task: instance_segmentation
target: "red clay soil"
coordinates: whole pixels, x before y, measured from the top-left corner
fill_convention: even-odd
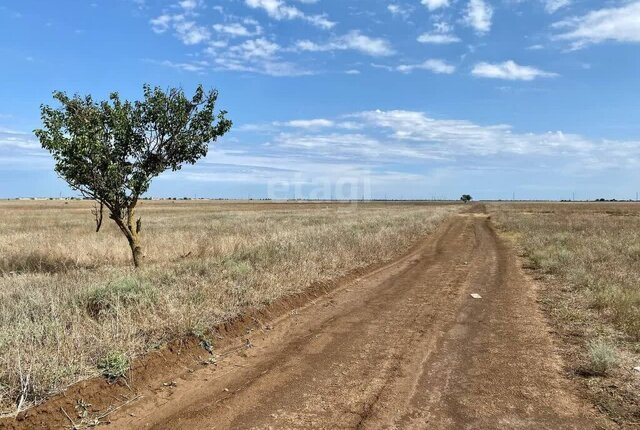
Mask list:
[[[79,398],[93,404],[88,416],[99,416],[120,407],[99,420],[114,429],[163,429],[326,428],[377,429],[382,428],[453,429],[590,429],[602,420],[562,376],[561,364],[536,301],[535,288],[524,276],[510,247],[496,236],[489,217],[482,213],[468,213],[454,216],[404,257],[343,282],[323,295],[303,296],[235,321],[216,352],[223,355],[214,366],[201,364],[210,357],[194,340],[144,357],[133,370],[128,386],[95,380],[74,386],[64,394],[13,419],[0,421],[0,429],[67,428],[81,420],[73,406]],[[477,293],[483,298],[473,299],[471,294]]]

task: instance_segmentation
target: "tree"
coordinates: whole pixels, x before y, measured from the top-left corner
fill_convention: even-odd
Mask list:
[[[468,194],[465,194],[461,196],[460,199],[462,202],[467,203],[471,201],[472,200],[472,196]]]
[[[109,211],[109,215],[127,239],[131,249],[134,267],[142,265],[143,252],[140,237],[142,218],[136,218],[136,206],[141,196],[149,189],[152,179],[167,170],[177,171],[185,164],[193,164],[207,153],[209,144],[230,130],[232,122],[225,117],[227,111],[214,112],[218,94],[216,90],[205,92],[201,85],[190,100],[181,89],[171,88],[166,91],[147,85],[143,86],[144,100],[131,102],[123,100],[114,91],[106,101],[96,102],[89,96],[68,96],[63,92],[54,92],[53,97],[62,105],[58,108],[41,105],[43,128],[34,131],[42,146],[53,155],[56,173],[82,195],[95,201]]]

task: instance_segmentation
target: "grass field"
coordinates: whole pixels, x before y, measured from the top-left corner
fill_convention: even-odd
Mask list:
[[[540,297],[555,330],[560,334],[559,345],[564,353],[568,372],[582,383],[598,407],[621,424],[632,426],[640,423],[640,372],[633,368],[640,365],[640,204],[628,203],[576,203],[512,204],[492,204],[489,209],[505,234],[517,243],[527,264],[542,279]]]
[[[141,207],[146,266],[137,272],[130,269],[130,252],[125,239],[107,219],[101,233],[95,233],[90,203],[57,201],[37,202],[2,201],[0,205],[0,394],[0,413],[11,413],[22,400],[22,407],[74,382],[101,373],[112,377],[126,369],[130,359],[179,336],[203,333],[214,325],[234,316],[247,306],[260,307],[286,295],[302,291],[315,282],[336,278],[358,268],[389,259],[401,253],[460,207],[423,204],[232,203],[193,201],[144,202]]]

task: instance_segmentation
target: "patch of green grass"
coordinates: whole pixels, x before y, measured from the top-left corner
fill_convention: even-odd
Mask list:
[[[137,278],[132,276],[127,276],[92,290],[87,293],[84,298],[87,311],[92,317],[97,318],[117,314],[120,309],[136,305],[147,304],[151,304],[156,301],[157,291],[149,285]]]
[[[241,278],[249,274],[253,269],[251,265],[248,261],[241,260],[237,260],[232,258],[229,258],[224,261],[224,267],[225,269],[232,279],[236,279]]]
[[[98,368],[107,379],[114,380],[125,376],[130,367],[130,362],[128,357],[125,353],[118,351],[111,351],[98,363]]]

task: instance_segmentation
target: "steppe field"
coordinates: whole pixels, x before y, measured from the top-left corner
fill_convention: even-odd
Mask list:
[[[489,208],[504,235],[516,243],[524,264],[539,281],[539,300],[554,329],[555,341],[565,360],[565,373],[585,387],[598,408],[619,423],[630,428],[640,424],[640,202],[593,202],[589,203],[509,203],[490,205]]]
[[[143,268],[132,269],[129,246],[108,218],[97,234],[90,201],[0,201],[0,413],[0,428],[86,428],[109,424],[109,428],[207,428],[214,423],[222,428],[334,428],[423,428],[430,423],[436,428],[637,428],[640,414],[640,203],[536,203],[502,202],[460,204],[428,202],[308,202],[144,201],[141,206],[145,255]]]
[[[103,229],[96,234],[91,202],[51,201],[0,201],[0,412],[12,413],[22,398],[23,407],[78,380],[100,374],[99,364],[107,357],[131,359],[180,336],[204,334],[214,326],[235,316],[246,307],[262,307],[283,296],[303,291],[312,285],[335,279],[352,271],[394,257],[433,230],[444,218],[460,209],[458,205],[354,203],[350,204],[181,201],[147,201],[141,204],[146,267],[138,271],[131,269],[130,251],[125,239],[109,219],[105,219]]]

